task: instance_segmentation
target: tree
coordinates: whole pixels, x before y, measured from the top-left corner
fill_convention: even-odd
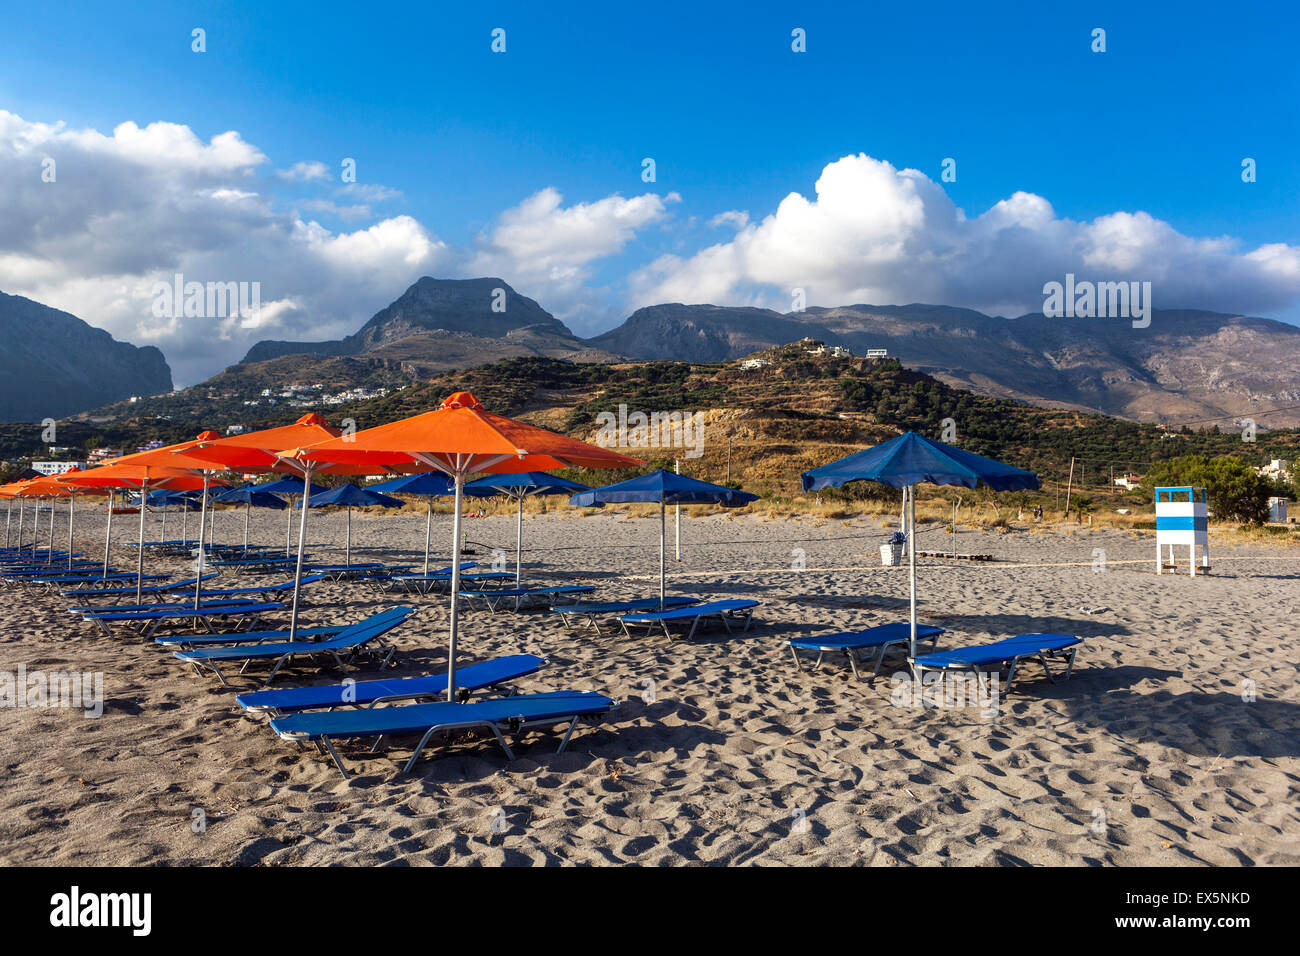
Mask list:
[[[1142,481],[1143,487],[1170,486],[1205,487],[1207,494],[1208,509],[1220,520],[1236,520],[1252,523],[1263,523],[1268,517],[1268,498],[1275,492],[1272,483],[1256,473],[1254,469],[1242,459],[1230,456],[1213,458],[1194,454],[1155,464]]]

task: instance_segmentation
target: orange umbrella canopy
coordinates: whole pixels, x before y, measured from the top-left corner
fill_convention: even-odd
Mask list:
[[[185,452],[202,444],[220,438],[220,433],[210,430],[205,430],[194,439],[127,455],[106,462],[105,467],[124,465],[152,465],[172,468],[205,469],[213,469],[211,463],[186,457]]]
[[[437,410],[293,450],[294,455],[307,461],[337,464],[367,465],[376,469],[406,470],[413,465],[439,469],[449,474],[505,473],[546,470],[565,467],[616,468],[638,466],[643,462],[551,431],[488,412],[470,392],[457,392],[448,397]]]
[[[44,476],[26,481],[23,487],[14,492],[19,496],[28,497],[68,496],[83,494],[109,494],[107,490],[100,487],[72,486],[64,479],[85,473],[76,468],[71,468],[66,472],[56,475]]]
[[[204,478],[190,469],[143,464],[111,464],[68,475],[64,479],[65,484],[101,488],[140,488],[146,485],[151,489],[194,490],[203,488]]]
[[[217,467],[237,471],[302,473],[304,466],[285,450],[318,443],[340,436],[342,432],[317,413],[307,413],[292,424],[224,437],[213,434],[211,439],[199,441],[186,448],[177,448],[174,453],[178,458],[206,462],[205,468]],[[373,472],[344,464],[333,465],[312,463],[310,467],[317,473],[350,474],[369,474]]]

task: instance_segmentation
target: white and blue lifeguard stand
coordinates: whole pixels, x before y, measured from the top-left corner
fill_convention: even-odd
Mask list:
[[[1201,568],[1208,572],[1208,521],[1206,488],[1186,487],[1156,487],[1155,494],[1157,552],[1157,575],[1164,570],[1177,570],[1174,555],[1175,546],[1189,547],[1189,572],[1194,577],[1197,572],[1196,547],[1201,547]],[[1168,562],[1164,562],[1162,549],[1168,547]]]

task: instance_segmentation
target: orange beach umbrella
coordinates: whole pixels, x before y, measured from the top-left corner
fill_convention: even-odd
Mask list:
[[[139,549],[137,565],[137,604],[142,592],[144,544],[145,499],[149,490],[165,489],[174,490],[197,490],[207,484],[209,478],[189,469],[134,463],[106,465],[64,477],[64,482],[70,485],[106,489],[121,488],[139,490],[141,494],[139,530]],[[105,574],[107,574],[108,551],[106,543],[105,562]]]
[[[208,468],[214,466],[242,472],[268,472],[301,475],[304,485],[303,500],[310,496],[312,475],[319,474],[369,475],[394,470],[383,467],[375,469],[369,463],[355,464],[299,459],[293,450],[303,446],[315,445],[344,435],[343,431],[331,425],[318,413],[307,413],[292,424],[200,442],[177,453],[180,458],[209,462]],[[295,640],[298,617],[299,595],[305,547],[305,536],[309,509],[303,508],[299,520],[299,543],[292,603],[289,640]]]
[[[457,392],[448,397],[436,410],[293,450],[292,455],[301,461],[367,467],[373,475],[385,470],[401,471],[435,469],[446,473],[454,482],[453,536],[451,570],[447,700],[456,701],[456,662],[461,545],[461,509],[465,479],[475,474],[541,471],[567,467],[600,468],[633,467],[643,462],[572,438],[486,411],[470,392]]]

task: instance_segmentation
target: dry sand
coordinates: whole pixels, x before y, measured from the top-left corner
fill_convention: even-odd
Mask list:
[[[1072,681],[1052,685],[1030,666],[993,715],[976,706],[930,709],[893,706],[889,679],[856,683],[837,661],[812,674],[794,672],[783,640],[906,618],[906,569],[880,567],[877,549],[884,532],[873,519],[823,522],[717,515],[683,521],[683,561],[670,563],[670,591],[724,597],[751,595],[764,603],[749,634],[706,632],[687,642],[568,631],[549,613],[465,613],[462,662],[522,651],[547,656],[551,664],[518,689],[593,689],[624,701],[609,721],[577,731],[570,751],[557,756],[555,734],[528,735],[509,764],[492,742],[474,739],[433,747],[410,776],[399,773],[413,742],[401,739],[373,756],[354,745],[342,750],[357,775],[350,783],[314,751],[294,749],[234,707],[233,692],[195,675],[157,645],[103,637],[68,614],[57,597],[5,590],[0,669],[101,671],[107,704],[97,720],[68,709],[17,708],[3,711],[0,859],[7,863],[92,864],[786,863],[797,864],[1295,864],[1300,861],[1300,702],[1296,621],[1300,552],[1273,545],[1214,545],[1211,577],[1155,576],[1152,539],[1122,532],[961,534],[959,549],[997,555],[991,565],[923,560],[920,572],[921,619],[948,627],[941,648],[1036,630],[1084,636]],[[530,581],[595,583],[601,600],[648,595],[657,587],[657,521],[611,513],[588,517],[545,515],[525,520],[525,573]],[[413,619],[393,634],[402,675],[445,667],[446,599],[427,596]],[[354,515],[355,559],[413,560],[424,540],[422,517]],[[400,600],[345,583],[312,588],[303,616],[311,624],[348,621]],[[342,544],[343,514],[313,514],[309,539],[318,560]],[[469,539],[512,550],[513,519],[468,521]],[[254,542],[284,543],[283,514],[257,513]],[[218,515],[218,540],[240,540],[243,516]],[[282,686],[338,677],[299,668],[276,680]],[[87,517],[82,548],[96,554],[103,530]],[[446,560],[448,517],[435,522],[436,557]],[[944,548],[947,537],[930,531],[921,545]],[[184,572],[184,562],[158,560],[155,569]],[[135,523],[127,517],[114,530],[133,539]],[[1093,568],[1097,548],[1105,549],[1106,571]],[[61,513],[55,539],[67,540]]]

